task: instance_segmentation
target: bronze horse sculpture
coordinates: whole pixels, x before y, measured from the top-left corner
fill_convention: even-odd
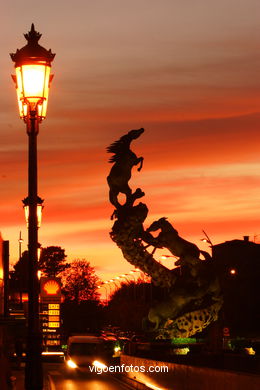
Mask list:
[[[154,237],[153,245],[156,247],[162,247],[166,248],[175,256],[179,258],[175,265],[181,266],[183,271],[180,275],[179,280],[170,288],[168,300],[159,303],[150,309],[148,316],[149,321],[154,323],[154,330],[164,326],[167,319],[173,320],[179,316],[182,311],[189,305],[193,305],[193,310],[196,309],[196,301],[199,302],[211,297],[213,304],[220,301],[220,286],[213,270],[213,262],[211,256],[206,252],[199,249],[195,244],[188,241],[179,236],[178,231],[164,217],[152,223],[146,231],[148,233],[161,230],[157,237]],[[199,259],[200,254],[204,256],[204,260]]]
[[[146,231],[150,233],[161,229],[160,234],[154,239],[157,240],[157,247],[163,247],[168,249],[174,256],[179,257],[179,260],[174,264],[188,266],[192,267],[193,272],[195,272],[194,266],[195,267],[201,263],[201,260],[199,258],[200,254],[202,254],[205,260],[211,260],[210,255],[206,252],[199,249],[195,244],[188,241],[179,236],[178,231],[170,224],[164,216],[158,220],[153,222]]]
[[[114,163],[107,178],[107,180],[109,187],[109,200],[116,208],[120,208],[122,205],[119,203],[118,198],[119,193],[122,193],[126,195],[126,205],[131,199],[132,191],[128,184],[131,177],[131,171],[134,166],[140,164],[137,170],[140,171],[142,167],[143,163],[143,157],[137,157],[134,152],[131,151],[130,146],[131,142],[136,139],[144,132],[143,128],[138,129],[130,131],[119,139],[107,147],[107,153],[115,153],[109,160],[110,163]]]
[[[167,289],[167,296],[156,302],[151,308],[148,315],[143,322],[145,329],[155,331],[158,337],[170,339],[174,337],[187,337],[201,331],[212,322],[216,320],[222,304],[222,299],[220,286],[215,269],[215,263],[207,252],[202,251],[194,244],[180,237],[177,231],[164,217],[152,223],[145,231],[144,224],[148,214],[148,207],[143,203],[134,203],[146,194],[139,188],[132,191],[129,185],[133,167],[139,164],[138,171],[142,169],[143,157],[138,157],[130,150],[131,142],[136,139],[144,132],[143,128],[136,130],[132,130],[107,147],[107,152],[115,154],[109,160],[113,165],[107,178],[109,189],[109,200],[115,208],[112,216],[116,219],[113,225],[110,235],[113,240],[121,250],[123,255],[128,262],[150,275],[153,283],[157,286]],[[180,266],[180,269],[176,268],[170,269],[154,259],[153,254],[157,248],[166,248],[179,259],[175,264]],[[125,194],[126,201],[121,200],[120,194]],[[145,248],[154,247],[151,253]],[[204,261],[199,257],[204,255]]]

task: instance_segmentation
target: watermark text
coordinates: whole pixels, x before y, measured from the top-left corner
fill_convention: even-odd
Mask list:
[[[127,365],[123,364],[114,366],[107,366],[97,361],[95,362],[94,362],[92,366],[89,366],[89,371],[92,373],[100,374],[105,373],[139,373],[137,372],[146,373],[168,373],[169,369],[169,367],[165,365],[161,365],[143,366]]]

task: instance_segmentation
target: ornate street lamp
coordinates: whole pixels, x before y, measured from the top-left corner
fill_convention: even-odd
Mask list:
[[[27,123],[31,116],[37,117],[37,123],[41,122],[46,116],[48,98],[50,83],[53,77],[50,73],[51,65],[55,55],[38,44],[41,34],[34,29],[34,24],[32,24],[31,31],[24,35],[28,42],[27,45],[20,49],[10,55],[15,64],[16,75],[11,75],[16,85],[17,94],[20,117]],[[27,131],[31,130],[29,125]]]
[[[27,204],[28,216],[28,254],[29,258],[28,265],[28,331],[25,376],[25,386],[26,390],[42,390],[43,386],[43,380],[41,356],[41,335],[39,325],[39,281],[37,276],[38,266],[37,256],[38,246],[38,227],[39,221],[37,215],[37,207],[40,199],[37,194],[37,136],[39,129],[39,123],[45,118],[47,108],[49,88],[52,77],[50,73],[51,63],[56,55],[38,44],[41,34],[37,32],[32,24],[31,29],[28,33],[24,35],[27,41],[26,45],[14,53],[10,54],[12,60],[15,64],[15,68],[16,74],[12,76],[16,86],[20,118],[24,120],[28,136],[28,146],[29,150],[28,159],[28,200]]]

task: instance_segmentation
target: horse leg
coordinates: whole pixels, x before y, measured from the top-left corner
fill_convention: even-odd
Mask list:
[[[125,188],[120,191],[124,194],[125,194],[126,198],[125,206],[127,204],[131,204],[132,198],[132,192],[131,188],[127,185],[123,187]]]
[[[117,208],[120,207],[120,203],[118,201],[117,197],[119,193],[119,191],[112,191],[110,188],[109,195],[109,199],[112,205],[113,205]]]
[[[152,256],[155,252],[157,248],[158,247],[154,247],[153,252],[152,250],[151,254]]]
[[[140,165],[138,169],[136,170],[140,171],[142,169],[143,165],[143,159],[144,161],[143,157],[141,157],[137,159],[136,165],[138,165],[140,162]]]

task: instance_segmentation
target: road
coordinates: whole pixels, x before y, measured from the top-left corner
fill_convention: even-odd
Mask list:
[[[111,376],[113,375],[105,374],[89,373],[83,376],[76,375],[72,377],[68,378],[64,369],[63,363],[44,363],[44,369],[45,375],[49,376],[51,386],[51,390],[115,390],[122,389],[126,390],[128,388],[123,384]]]

